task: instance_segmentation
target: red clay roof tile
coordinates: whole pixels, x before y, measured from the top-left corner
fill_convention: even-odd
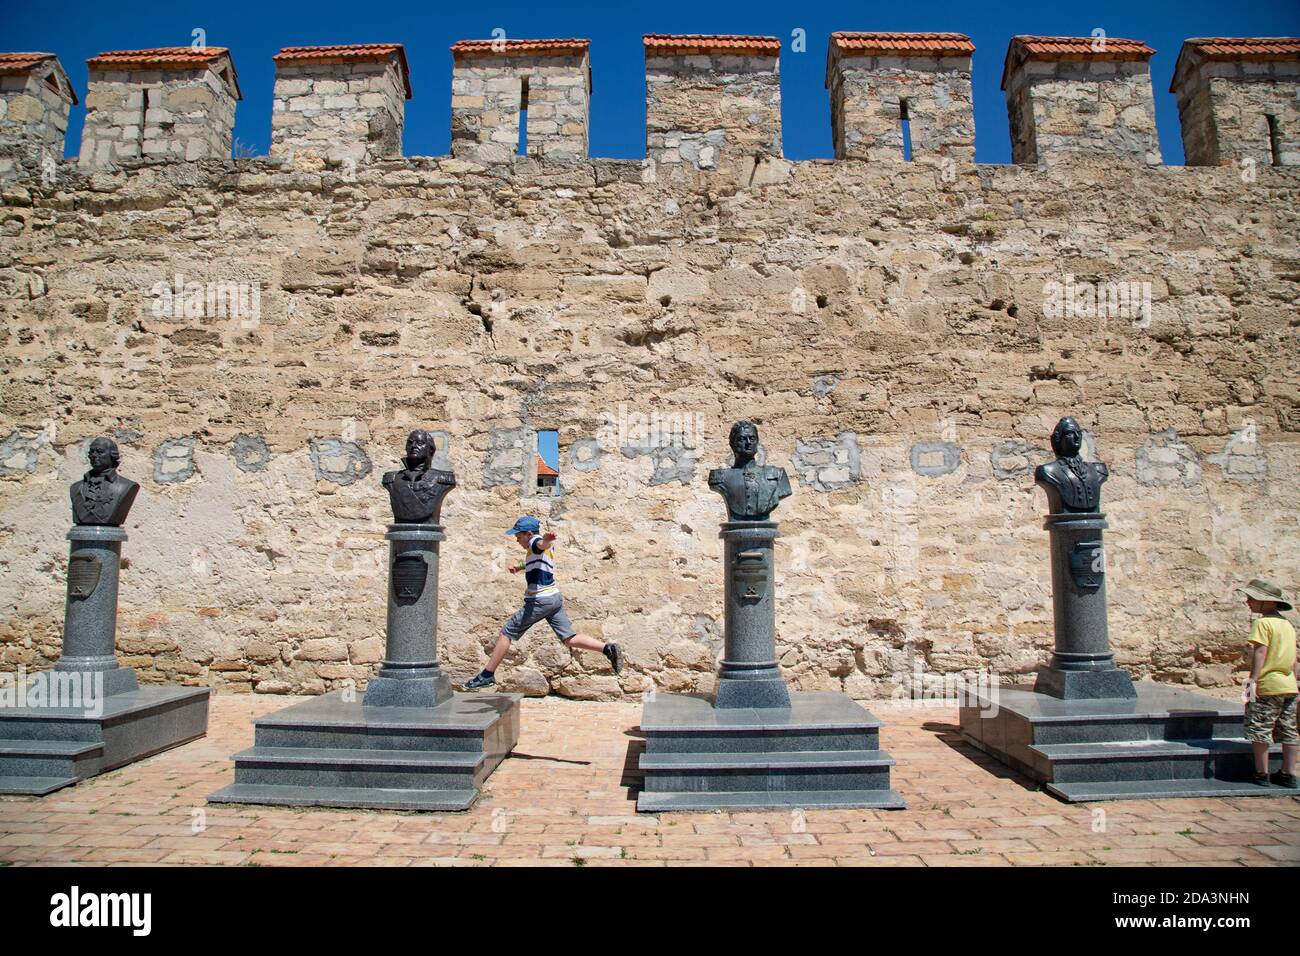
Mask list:
[[[146,68],[179,67],[183,68],[204,66],[229,53],[226,48],[212,47],[167,47],[135,50],[107,51],[87,60],[89,69],[107,69],[115,67]]]
[[[742,55],[778,56],[780,51],[780,41],[777,37],[746,35],[693,35],[671,34],[645,34],[642,41],[647,55],[669,56],[716,53]]]
[[[539,455],[537,458],[537,476],[554,476],[558,477],[559,473],[548,465]]]
[[[1148,60],[1156,51],[1142,41],[1113,37],[1059,37],[1020,35],[1013,37],[1008,46],[1000,88],[1004,89],[1011,70],[1029,60],[1047,61],[1096,59],[1103,61],[1128,60]]]
[[[1184,41],[1175,64],[1169,91],[1176,92],[1185,72],[1183,68],[1190,54],[1195,54],[1198,61],[1243,61],[1258,62],[1279,60],[1290,61],[1300,59],[1300,38],[1274,37],[1233,38],[1221,37],[1191,38]]]
[[[71,98],[70,103],[76,106],[79,102],[76,93],[57,59],[56,54],[41,52],[15,52],[11,53],[0,53],[0,75],[21,75],[30,72],[52,60],[58,66],[58,71],[67,85],[67,91]]]
[[[165,47],[135,50],[107,51],[87,60],[87,68],[92,71],[122,70],[127,71],[172,69],[177,70],[200,69],[224,57],[230,58],[230,81],[236,99],[242,99],[233,62],[228,49],[219,47]]]
[[[1185,41],[1184,48],[1192,47],[1206,59],[1241,60],[1264,59],[1294,59],[1300,56],[1300,38],[1274,37],[1234,38],[1216,37],[1212,38],[1191,38]]]
[[[900,56],[968,56],[974,52],[975,48],[968,35],[960,33],[924,33],[839,31],[831,34],[831,44],[843,54],[861,55],[878,53]]]
[[[272,57],[274,62],[289,65],[336,64],[340,63],[382,61],[396,54],[407,100],[413,97],[408,65],[402,43],[370,43],[363,44],[318,45],[285,47]]]
[[[1027,59],[1044,59],[1048,60],[1081,57],[1106,59],[1125,58],[1148,58],[1156,52],[1142,41],[1113,37],[1054,37],[1021,35],[1013,37],[1009,47],[1022,49]]]
[[[552,56],[581,55],[589,50],[590,40],[575,38],[547,39],[510,39],[503,38],[496,40],[461,40],[449,47],[454,57],[501,55],[506,56],[515,55]]]
[[[7,75],[12,75],[24,73],[50,59],[55,58],[55,54],[35,52],[16,52],[12,53],[0,53],[0,74]]]

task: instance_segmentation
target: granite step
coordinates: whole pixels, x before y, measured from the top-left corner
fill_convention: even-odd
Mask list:
[[[638,796],[637,812],[699,811],[704,812],[726,809],[778,809],[783,810],[820,808],[824,809],[849,808],[904,809],[906,804],[902,796],[892,789],[865,789],[861,790],[833,790],[742,791],[719,793],[685,792],[643,792]]]
[[[658,730],[647,734],[647,751],[658,754],[759,753],[781,753],[805,751],[825,752],[829,751],[852,752],[878,750],[880,745],[879,727],[825,728],[770,730],[711,728],[664,731]]]
[[[61,714],[51,713],[51,709],[1,708],[0,713],[0,738],[6,741],[17,740],[77,740],[85,742],[102,742],[102,729],[100,722],[80,714]]]
[[[1253,770],[1253,755],[1249,742],[1243,739],[1092,742],[1067,744],[1033,745],[1029,748],[1047,779],[1055,783],[1110,782],[1145,780],[1196,780],[1216,778],[1231,781],[1247,781]],[[1280,756],[1280,746],[1275,751]]]
[[[638,765],[645,775],[645,791],[650,792],[676,792],[819,791],[837,790],[856,791],[889,789],[890,768],[896,763],[886,752],[874,750],[802,751],[770,751],[727,753],[642,753]]]
[[[1033,742],[1044,745],[1074,743],[1084,741],[1100,743],[1133,741],[1198,740],[1221,738],[1239,738],[1243,732],[1243,718],[1241,714],[1231,715],[1203,713],[1182,714],[1118,715],[1039,718],[1033,722]]]
[[[313,806],[325,807],[431,811],[464,811],[472,805],[478,792],[473,788],[440,790],[323,786],[294,786],[235,783],[209,796],[208,802],[304,807]]]
[[[358,703],[348,704],[341,701],[336,693],[296,705],[278,713],[258,718],[255,722],[255,743],[261,747],[321,748],[366,750],[483,752],[486,734],[506,732],[507,727],[500,722],[505,716],[511,729],[517,721],[517,710],[512,703],[519,695],[460,695],[449,705],[438,708],[367,708]]]
[[[77,783],[80,778],[73,776],[33,776],[0,774],[0,795],[23,795],[42,796]]]
[[[340,748],[270,747],[258,745],[234,755],[237,784],[327,788],[364,788],[406,790],[472,790],[480,781],[477,777],[488,761],[484,752],[416,750],[408,751]]]
[[[1264,787],[1248,782],[1211,779],[1176,779],[1059,783],[1049,783],[1045,785],[1047,791],[1069,802],[1090,802],[1111,800],[1203,797],[1296,797],[1300,792],[1272,785]]]
[[[683,695],[663,695],[644,705],[640,728],[645,735],[647,753],[762,753],[879,750],[881,721],[864,708],[843,695],[830,692],[795,692],[791,697],[791,708],[714,708],[708,699]]]
[[[97,773],[103,763],[105,748],[102,742],[75,740],[0,739],[0,777],[33,777],[45,779],[80,779]]]

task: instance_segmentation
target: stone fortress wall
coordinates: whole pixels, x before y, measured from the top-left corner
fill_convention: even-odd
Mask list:
[[[1057,418],[1075,413],[1113,476],[1104,488],[1112,640],[1120,663],[1139,677],[1209,686],[1230,684],[1248,619],[1230,587],[1257,573],[1296,588],[1300,449],[1300,175],[1294,150],[1244,166],[1232,141],[1212,151],[1225,165],[1161,167],[1132,145],[1133,121],[1107,141],[1108,111],[1050,71],[1087,147],[1053,151],[1069,127],[1056,114],[1031,166],[971,162],[968,59],[949,55],[954,78],[914,39],[843,42],[827,66],[854,72],[828,76],[843,158],[793,163],[780,157],[779,109],[739,109],[697,73],[725,67],[752,100],[771,59],[763,42],[670,56],[646,46],[661,83],[649,102],[696,110],[677,125],[658,123],[647,162],[563,157],[587,132],[542,127],[553,155],[374,156],[393,111],[378,130],[352,114],[335,128],[368,137],[370,159],[282,145],[271,158],[129,159],[90,168],[60,161],[53,176],[21,155],[0,196],[0,669],[43,668],[59,655],[69,484],[84,471],[87,440],[108,433],[122,446],[122,473],[142,483],[124,548],[118,652],[143,678],[209,684],[223,692],[320,692],[373,674],[383,647],[387,504],[378,475],[395,466],[410,428],[431,428],[460,482],[443,509],[440,652],[454,673],[472,672],[520,596],[521,582],[504,568],[518,553],[503,531],[523,512],[557,530],[557,572],[578,629],[624,643],[630,665],[617,680],[597,654],[572,657],[541,625],[502,669],[506,687],[586,698],[710,689],[721,642],[721,499],[705,487],[706,470],[726,463],[729,425],[744,416],[759,422],[766,460],[790,470],[796,493],[777,512],[778,653],[792,686],[885,697],[920,664],[935,676],[991,668],[1008,681],[1030,673],[1052,646],[1045,503],[1031,480]],[[1272,104],[1285,136],[1294,136],[1292,53],[1265,61],[1263,84],[1201,102]],[[906,97],[943,107],[904,163],[883,134]],[[498,94],[547,53],[536,45],[471,64]],[[534,495],[536,432],[559,431],[561,495]],[[584,66],[569,42],[558,88],[584,91],[565,123],[586,123]],[[482,116],[455,120],[467,131],[513,121],[485,96]],[[1221,138],[1266,120],[1238,116],[1203,133]],[[673,96],[672,76],[713,96]]]

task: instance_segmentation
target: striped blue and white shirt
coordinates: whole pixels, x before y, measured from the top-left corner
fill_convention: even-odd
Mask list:
[[[526,581],[526,597],[534,597],[560,593],[554,575],[554,562],[549,548],[542,535],[535,535],[530,538],[527,557],[524,566]]]

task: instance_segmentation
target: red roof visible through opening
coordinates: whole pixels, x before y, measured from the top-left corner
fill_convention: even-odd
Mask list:
[[[383,61],[393,55],[397,56],[406,99],[411,99],[413,95],[408,65],[403,44],[397,43],[357,44],[297,46],[282,48],[272,59],[277,64],[295,65],[338,64],[352,62],[364,62]]]
[[[539,456],[537,458],[537,475],[540,477],[559,477],[559,472],[552,468]]]

